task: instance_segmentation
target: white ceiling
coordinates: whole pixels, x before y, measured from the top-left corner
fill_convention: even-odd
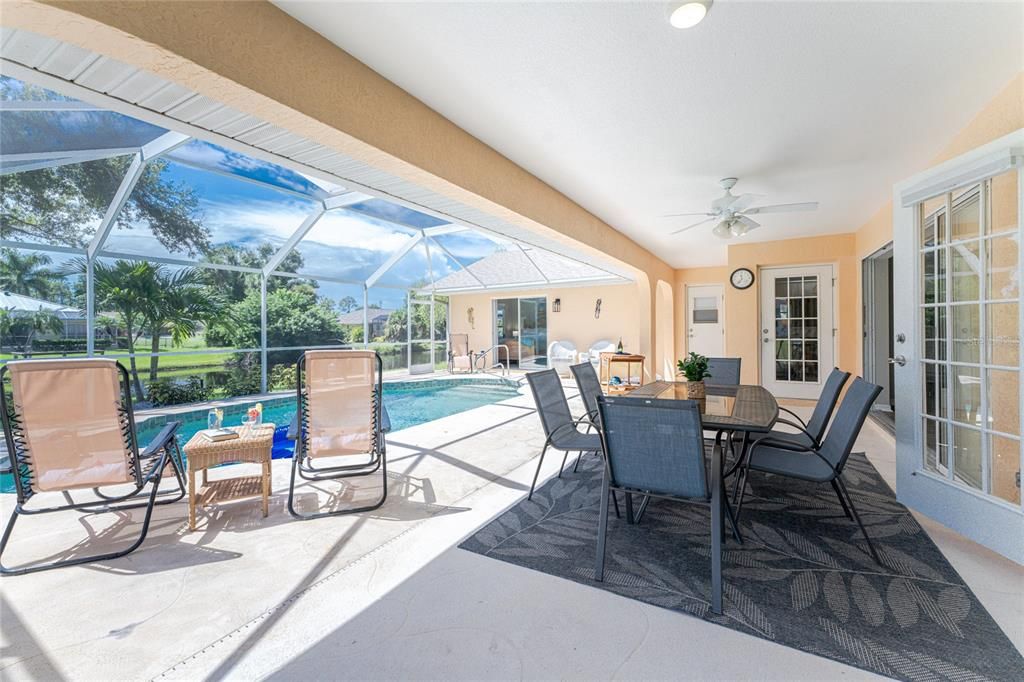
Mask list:
[[[820,201],[818,212],[758,216],[764,227],[743,238],[752,241],[854,231],[888,200],[893,184],[925,166],[1024,65],[1024,3],[758,3],[717,1],[704,22],[692,30],[673,30],[666,21],[666,3],[338,3],[277,0],[276,4],[442,114],[677,267],[725,264],[725,243],[710,235],[713,223],[672,238],[666,233],[696,220],[659,217],[669,212],[702,211],[721,193],[716,180],[731,175],[741,178],[735,191],[766,194],[762,203]]]

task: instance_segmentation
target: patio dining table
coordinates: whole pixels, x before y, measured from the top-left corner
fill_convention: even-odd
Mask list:
[[[705,385],[705,397],[697,399],[704,428],[718,432],[712,457],[711,504],[719,509],[723,507],[722,485],[725,450],[721,441],[724,433],[738,433],[742,435],[742,447],[731,468],[724,476],[735,472],[746,453],[746,447],[750,435],[770,431],[779,416],[778,401],[765,387],[754,385]],[[712,514],[712,611],[722,613],[721,549],[724,533],[723,514]],[[631,392],[626,397],[632,399],[692,400],[687,382],[654,381]],[[646,498],[638,514],[638,520],[650,498]]]

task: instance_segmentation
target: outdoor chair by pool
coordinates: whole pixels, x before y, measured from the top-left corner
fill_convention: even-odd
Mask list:
[[[295,518],[307,519],[369,511],[384,505],[387,495],[386,447],[382,397],[382,360],[375,351],[359,350],[318,350],[304,352],[297,363],[297,429],[287,508]],[[347,478],[371,476],[380,471],[381,489],[380,496],[368,504],[307,514],[297,512],[294,505],[296,475],[308,481],[340,481]],[[313,466],[318,461],[331,460],[329,465]],[[349,464],[338,464],[340,460],[356,461]]]
[[[597,400],[603,393],[598,375],[593,365],[589,362],[583,362],[570,367],[586,411],[585,417],[592,423],[596,423],[598,416]],[[579,462],[582,456],[582,451],[577,457],[573,468],[574,472],[578,471]],[[588,425],[586,432],[590,432],[592,426]]]
[[[737,514],[741,513],[748,472],[752,470],[814,482],[830,484],[838,498],[844,514],[858,525],[866,540],[872,557],[880,564],[880,559],[855,507],[851,496],[842,479],[842,472],[870,409],[882,388],[858,377],[853,382],[837,412],[832,424],[820,445],[802,445],[798,443],[777,440],[771,433],[754,442],[741,475],[739,501],[737,505]]]
[[[615,344],[609,340],[600,340],[593,343],[589,348],[587,353],[589,362],[596,367],[598,367],[600,363],[600,354],[604,352],[615,352],[616,348]]]
[[[711,375],[704,379],[705,385],[739,385],[741,374],[741,358],[708,358],[708,371]]]
[[[448,369],[449,373],[453,373],[457,371],[464,372],[471,372],[473,368],[472,365],[472,353],[469,348],[469,334],[451,334],[448,357]]]
[[[0,541],[0,557],[10,540],[17,520],[24,515],[77,511],[91,514],[146,508],[139,536],[125,549],[15,567],[0,566],[0,574],[22,574],[125,556],[140,546],[147,535],[154,505],[176,502],[185,495],[180,452],[174,435],[179,422],[169,422],[142,452],[138,449],[128,373],[116,360],[97,359],[17,360],[0,367],[0,385],[10,378],[10,398],[6,390],[0,391],[0,413],[18,499]],[[29,500],[42,493],[61,493],[67,503],[56,506],[28,508]],[[178,493],[158,500],[160,482],[168,472],[177,480]],[[91,489],[98,499],[75,503],[71,492]],[[128,492],[110,491],[112,486],[131,486]],[[147,485],[152,489],[142,495]]]
[[[577,350],[574,344],[569,341],[555,341],[548,346],[548,360],[552,369],[556,370],[560,375],[567,375],[569,366],[577,361]]]
[[[595,452],[600,450],[601,446],[600,436],[596,433],[581,433],[578,429],[580,424],[593,424],[587,415],[574,421],[558,375],[554,369],[530,373],[526,377],[532,392],[545,436],[545,441],[527,499],[532,499],[533,494],[545,454],[549,447],[563,452],[563,459],[559,471],[559,478],[569,452]]]
[[[706,462],[700,409],[696,401],[600,396],[598,400],[602,443],[605,462],[599,519],[595,573],[595,580],[603,581],[608,518],[608,494],[617,491],[626,493],[628,519],[631,515],[630,497],[635,494],[645,497],[709,505],[711,514],[711,602],[714,613],[722,613],[722,591],[723,517],[729,518],[735,537],[739,540],[738,530],[726,497],[722,475],[721,438],[716,441],[709,472]]]

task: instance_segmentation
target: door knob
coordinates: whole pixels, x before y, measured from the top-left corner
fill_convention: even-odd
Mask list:
[[[901,355],[897,355],[894,357],[888,359],[888,363],[891,364],[901,366],[901,367],[906,365],[906,360],[905,356]]]

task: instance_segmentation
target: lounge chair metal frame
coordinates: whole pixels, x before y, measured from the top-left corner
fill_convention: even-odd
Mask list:
[[[308,392],[305,385],[305,352],[299,359],[296,367],[298,419],[299,430],[296,435],[287,506],[289,512],[293,517],[304,520],[371,511],[379,508],[385,503],[387,496],[386,441],[382,417],[383,402],[382,393],[383,364],[379,353],[374,352],[376,367],[372,412],[374,439],[374,445],[367,462],[357,464],[326,467],[313,467],[308,454]],[[310,482],[338,480],[371,475],[378,471],[382,472],[382,494],[375,503],[355,508],[326,511],[310,514],[301,514],[294,509],[295,475]]]
[[[135,489],[123,495],[108,495],[95,488],[91,489],[100,499],[74,503],[68,491],[62,491],[69,504],[31,509],[25,506],[37,493],[31,487],[35,473],[22,416],[13,400],[9,400],[5,390],[0,390],[0,414],[18,501],[0,538],[0,558],[6,549],[18,518],[22,516],[73,511],[93,514],[147,508],[139,536],[130,546],[123,550],[9,569],[0,562],[0,575],[20,575],[69,566],[119,558],[131,553],[140,546],[147,536],[153,510],[156,505],[170,504],[183,498],[185,494],[182,454],[175,435],[180,422],[169,422],[140,453],[138,447],[129,378],[126,367],[116,362],[120,377],[121,399],[117,407],[121,432],[126,448],[132,455],[128,465],[135,480]],[[158,501],[160,484],[167,464],[171,467],[180,488],[175,496]],[[9,367],[5,365],[0,370],[0,388],[7,378]],[[142,492],[147,484],[152,484],[152,489],[147,495]],[[136,504],[130,501],[143,499]]]

